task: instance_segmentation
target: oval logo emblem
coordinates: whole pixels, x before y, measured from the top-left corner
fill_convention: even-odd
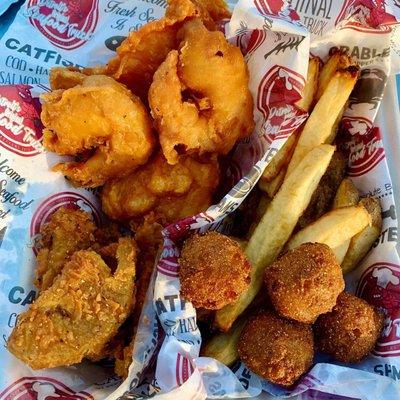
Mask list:
[[[42,125],[40,119],[40,103],[38,98],[32,98],[29,85],[10,85],[8,86],[0,86],[0,145],[10,151],[21,156],[29,157],[34,156],[44,151],[41,143],[42,133]]]
[[[0,400],[13,400],[18,398],[20,400],[53,400],[57,399],[62,400],[93,400],[93,397],[88,393],[83,391],[79,392],[76,392],[68,387],[64,384],[52,378],[40,377],[23,377],[12,384],[0,393]]]
[[[351,27],[357,30],[366,31],[374,30],[378,28],[383,31],[390,31],[390,27],[386,26],[396,23],[396,17],[386,12],[384,0],[347,0],[343,2],[342,8],[335,22],[335,26],[343,22],[346,27]]]
[[[257,103],[258,110],[263,114],[264,122],[262,127],[265,133],[266,140],[270,143],[275,139],[283,138],[288,136],[292,132],[306,119],[307,113],[292,105],[301,98],[301,94],[304,84],[304,78],[295,72],[281,66],[274,66],[262,79],[258,88]]]
[[[91,39],[97,24],[99,15],[98,6],[98,0],[73,0],[69,1],[51,0],[29,0],[25,10],[31,24],[39,30],[54,46],[67,50],[72,50],[81,46]]]
[[[365,270],[359,281],[356,293],[356,295],[366,300],[371,304],[377,307],[385,313],[385,319],[383,332],[377,343],[373,353],[379,356],[388,357],[395,357],[400,356],[400,265],[382,262],[374,264]]]
[[[366,134],[359,134],[351,135],[351,133],[347,135],[348,139],[342,145],[343,150],[347,153],[349,162],[348,175],[351,176],[359,176],[368,172],[376,166],[379,162],[385,158],[384,150],[380,132],[378,127],[374,127],[369,129]],[[356,119],[355,121],[347,120],[343,121],[346,130],[351,132],[351,124],[355,123],[359,124],[360,121]]]

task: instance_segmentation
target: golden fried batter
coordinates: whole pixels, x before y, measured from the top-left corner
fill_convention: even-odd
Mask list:
[[[74,81],[78,84],[65,90],[61,89],[41,95],[44,102],[41,117],[45,128],[43,132],[43,143],[47,150],[55,152],[61,155],[79,155],[83,161],[61,163],[56,165],[53,169],[62,172],[78,186],[94,187],[103,185],[107,179],[125,176],[138,166],[144,164],[150,156],[154,146],[154,140],[152,130],[152,123],[141,101],[122,85],[111,78],[103,75],[93,75],[89,76],[65,69],[61,72],[58,68],[49,76],[54,85],[70,86]],[[62,74],[68,76],[63,79]]]
[[[136,286],[137,286],[135,306],[129,322],[130,322],[127,332],[130,337],[130,343],[121,350],[114,353],[115,359],[115,371],[118,376],[125,378],[128,376],[129,367],[132,361],[133,346],[136,332],[147,292],[153,271],[157,254],[163,241],[162,233],[162,226],[158,222],[154,220],[154,215],[146,216],[144,221],[138,229],[136,229],[135,238],[137,244],[139,248],[139,253],[137,263],[137,279]]]
[[[68,89],[82,84],[84,80],[85,76],[82,71],[75,67],[54,67],[50,70],[49,79],[50,83],[50,87],[53,91],[60,89]]]
[[[332,310],[336,303],[337,297],[344,289],[344,281],[342,271],[331,249],[327,245],[318,243],[306,243],[293,250],[287,252],[269,267],[265,270],[265,281],[270,299],[277,313],[284,317],[306,323],[313,323],[319,315]]]
[[[203,235],[196,234],[188,239],[184,243],[179,261],[179,275],[181,286],[181,293],[182,297],[192,302],[195,308],[199,307],[212,310],[219,309],[235,301],[244,290],[246,290],[250,283],[250,264],[240,246],[235,241],[228,237],[217,232],[211,231]]]
[[[88,248],[94,243],[95,239],[94,235],[96,227],[89,213],[79,210],[74,210],[62,207],[56,211],[51,217],[50,221],[44,225],[41,229],[40,249],[37,256],[37,265],[35,284],[40,290],[44,290],[53,284],[54,279],[58,276],[65,264],[70,258],[74,252]]]
[[[309,325],[284,319],[270,312],[263,312],[249,320],[242,332],[238,347],[239,358],[254,372],[273,383],[285,386],[290,386],[296,382],[311,366],[314,354],[314,346],[312,329]]]
[[[208,31],[200,20],[196,19],[185,24],[180,33],[183,38],[179,51],[172,50],[154,75],[154,79],[149,91],[149,102],[158,132],[163,153],[170,164],[176,164],[180,154],[199,154],[210,153],[227,154],[238,139],[249,136],[253,130],[253,100],[248,88],[248,71],[240,49],[228,43],[222,33]]]
[[[210,29],[216,28],[215,22],[228,17],[230,14],[223,0],[212,1],[208,0],[169,0],[165,17],[142,26],[138,31],[131,32],[127,39],[123,41],[117,50],[117,56],[108,63],[106,74],[111,75],[120,82],[125,84],[144,101],[147,101],[147,95],[154,73],[170,51],[178,48],[177,33],[185,21],[195,17],[201,17]]]
[[[71,66],[67,67],[52,67],[49,75],[50,87],[52,90],[63,89],[68,89],[83,83],[85,76],[96,75],[106,75],[106,66],[99,65],[94,67],[80,68]]]
[[[152,212],[156,215],[157,219],[163,219],[166,224],[205,210],[212,204],[212,196],[217,186],[219,179],[219,169],[217,160],[205,162],[196,161],[189,158],[182,159],[178,164],[172,166],[168,164],[162,155],[157,155],[153,160],[127,177],[108,182],[104,187],[101,195],[103,210],[112,219],[120,220],[133,219],[144,216]]]
[[[337,303],[332,312],[320,316],[314,326],[315,338],[317,347],[320,351],[331,355],[339,361],[347,363],[354,363],[359,362],[372,351],[381,332],[383,325],[383,314],[378,312],[364,300],[345,292],[338,297]]]
[[[8,341],[8,349],[18,358],[34,369],[50,368],[78,363],[85,357],[94,358],[103,351],[104,347],[116,333],[118,329],[128,316],[133,306],[134,302],[136,247],[134,241],[128,238],[120,238],[117,252],[118,267],[113,275],[98,253],[83,250],[75,253],[71,258],[51,287],[41,293],[36,301],[31,305],[30,309],[19,316],[18,323],[14,329]]]

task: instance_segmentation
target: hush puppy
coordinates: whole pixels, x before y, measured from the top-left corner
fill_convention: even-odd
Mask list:
[[[316,243],[306,243],[293,250],[287,252],[268,268],[265,273],[265,282],[272,304],[279,315],[302,323],[313,323],[319,315],[331,311],[335,305],[338,296],[344,289],[344,281],[341,268],[337,262],[334,253],[327,245]]]
[[[216,232],[212,231],[202,235],[196,234],[184,242],[179,262],[180,266],[179,273],[182,297],[192,302],[194,307],[212,310],[219,309],[236,300],[243,291],[249,286],[250,280],[250,264],[239,245],[233,240],[226,236]]]
[[[320,316],[317,321],[314,327],[317,347],[322,352],[329,354],[339,361],[347,363],[355,363],[361,361],[374,347],[383,327],[383,315],[375,310],[373,306],[369,305],[366,301],[348,293],[343,292],[338,298],[337,304],[331,312]]]
[[[273,383],[285,386],[290,386],[296,382],[298,378],[308,370],[311,366],[314,354],[314,345],[312,328],[308,325],[294,321],[287,320],[276,315],[271,312],[266,311],[250,319],[244,328],[242,332],[238,347],[239,358],[254,372]]]

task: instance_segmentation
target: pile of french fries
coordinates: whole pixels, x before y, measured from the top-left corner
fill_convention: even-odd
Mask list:
[[[310,113],[309,117],[301,127],[289,137],[287,141],[264,171],[258,187],[266,194],[261,200],[259,210],[264,213],[257,225],[250,230],[250,236],[247,244],[243,244],[247,256],[252,266],[250,287],[234,302],[215,312],[214,326],[221,332],[211,338],[202,349],[202,356],[215,358],[228,366],[238,359],[237,346],[241,332],[254,302],[262,288],[265,269],[283,252],[297,247],[306,242],[314,242],[323,243],[331,247],[344,273],[353,270],[367,253],[380,234],[382,225],[380,202],[373,198],[361,198],[350,178],[344,178],[338,188],[333,200],[326,204],[326,213],[302,229],[295,232],[299,219],[307,208],[311,199],[328,167],[335,150],[334,144],[339,125],[350,95],[359,76],[359,68],[349,56],[343,53],[337,52],[330,57],[324,66],[317,58],[310,59],[307,78],[302,98],[297,105]]]

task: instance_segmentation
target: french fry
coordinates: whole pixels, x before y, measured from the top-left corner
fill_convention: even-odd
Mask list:
[[[266,182],[271,182],[279,173],[283,167],[287,165],[293,153],[295,145],[300,134],[301,128],[299,128],[295,133],[294,131],[279,151],[275,155],[269,164],[265,169],[259,183],[260,189],[264,191],[263,186]],[[310,110],[312,103],[318,87],[318,77],[321,65],[321,61],[317,58],[311,58],[309,62],[306,82],[303,91],[303,97],[295,104],[306,111]],[[282,182],[281,180],[279,186]]]
[[[367,198],[362,199],[360,202],[367,210],[371,216],[372,224],[363,229],[363,230],[352,238],[349,245],[348,250],[341,265],[344,274],[349,272],[354,269],[365,256],[381,233],[382,227],[381,207],[379,201],[373,198]]]
[[[240,338],[241,333],[247,321],[247,317],[242,317],[235,321],[231,328],[228,332],[219,333],[212,337],[203,347],[201,352],[201,356],[206,357],[210,357],[215,359],[228,366],[234,363],[238,358],[238,353],[237,349]]]
[[[335,209],[348,206],[352,206],[358,204],[359,200],[359,193],[357,189],[349,177],[342,180],[342,181],[336,193],[333,201],[332,208]]]
[[[317,102],[318,101],[328,86],[329,82],[338,70],[344,70],[351,66],[355,66],[357,65],[353,59],[350,56],[343,52],[338,51],[329,57],[329,58],[325,64],[322,68],[318,80],[318,87],[315,98]]]
[[[359,201],[359,193],[357,189],[353,183],[349,178],[344,178],[339,186],[334,198],[332,206],[332,209],[357,205]],[[349,248],[351,239],[348,239],[335,249],[334,250],[338,263],[341,264],[345,258],[347,252]]]
[[[306,81],[302,95],[302,97],[296,104],[298,107],[308,111],[310,110],[317,92],[318,88],[318,84],[320,71],[322,64],[319,58],[311,58],[309,61]]]
[[[271,198],[273,198],[278,191],[282,184],[284,180],[286,173],[286,168],[283,168],[273,180],[269,182],[261,183],[259,184],[260,189],[267,193],[267,195]]]
[[[322,216],[316,221],[297,233],[289,242],[287,246],[288,250],[296,248],[304,243],[313,242],[323,243],[329,246],[334,251],[338,259],[341,255],[338,253],[337,248],[355,235],[360,232],[366,227],[371,225],[371,216],[363,205],[357,205],[355,206],[343,207],[331,211]]]
[[[317,103],[305,124],[296,146],[287,170],[287,177],[291,174],[301,160],[310,150],[319,145],[326,142],[331,137],[335,122],[340,114],[341,111],[346,103],[358,77],[359,69],[352,65],[348,70],[336,72],[328,84],[326,89]]]
[[[260,199],[258,206],[257,205],[256,215],[248,231],[247,236],[246,234],[247,239],[250,238],[253,233],[271,201],[270,197],[266,195],[262,195]]]
[[[214,323],[221,331],[228,331],[236,319],[250,305],[262,286],[264,271],[277,257],[291,234],[299,218],[307,206],[314,191],[327,168],[334,151],[335,147],[330,145],[320,145],[309,152],[298,165],[291,175],[284,181],[279,191],[271,202],[259,224],[250,239],[245,252],[252,266],[251,273],[251,282],[249,288],[243,292],[237,301],[217,311]]]
[[[348,251],[351,239],[345,240],[342,244],[337,247],[333,249],[333,251],[336,257],[338,264],[340,264],[341,265]]]
[[[339,151],[335,151],[328,167],[325,173],[321,179],[313,195],[307,208],[298,221],[297,230],[303,229],[326,213],[331,207],[333,199],[339,186],[345,175],[346,161],[344,156]]]
[[[345,105],[339,113],[332,127],[331,132],[326,141],[326,143],[333,143],[336,137],[337,133],[339,129],[340,123],[342,119],[344,112],[346,109],[348,105],[348,100]]]
[[[297,140],[299,136],[299,131],[295,131],[290,135],[285,143],[281,148],[274,156],[268,165],[265,169],[260,179],[259,184],[260,189],[263,190],[263,184],[270,182],[278,175],[280,171],[289,161],[293,153]]]

